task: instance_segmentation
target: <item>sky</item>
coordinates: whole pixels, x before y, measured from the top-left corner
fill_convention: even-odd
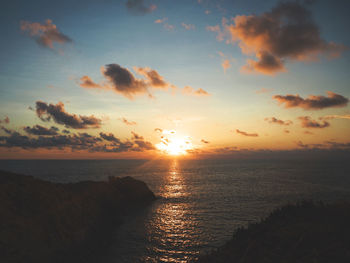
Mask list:
[[[0,159],[51,158],[164,158],[178,156],[189,158],[209,158],[299,156],[349,156],[350,142],[350,90],[348,80],[350,64],[349,1],[306,0],[295,1],[173,0],[29,1],[14,0],[3,3],[0,19],[0,95]]]

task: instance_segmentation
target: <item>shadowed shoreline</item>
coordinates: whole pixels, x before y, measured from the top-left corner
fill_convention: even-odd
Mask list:
[[[331,204],[315,203],[307,201],[294,205],[287,205],[275,210],[265,219],[260,222],[249,225],[247,228],[241,228],[236,230],[231,240],[221,247],[199,258],[198,263],[207,263],[211,262],[222,263],[236,262],[243,263],[268,263],[293,263],[297,262],[304,263],[350,262],[350,202],[340,202]]]
[[[109,178],[109,182],[95,182],[89,181],[65,184],[47,182],[30,176],[20,175],[8,172],[0,171],[0,262],[37,262],[87,262],[97,256],[99,252],[107,247],[111,242],[113,230],[122,223],[122,216],[136,209],[140,209],[151,203],[156,198],[144,182],[129,177],[119,178]]]

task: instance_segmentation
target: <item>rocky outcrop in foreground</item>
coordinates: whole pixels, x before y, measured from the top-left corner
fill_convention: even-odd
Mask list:
[[[263,263],[267,262],[286,263],[327,263],[350,262],[350,203],[340,203],[328,205],[304,202],[297,205],[288,205],[274,211],[271,215],[261,222],[237,230],[230,241],[222,247],[199,259],[197,263],[228,263],[233,262],[238,263]]]
[[[112,235],[112,231],[121,223],[121,216],[136,208],[140,208],[145,206],[155,199],[154,195],[144,183],[130,177],[120,178],[110,178],[108,182],[93,182],[89,181],[69,184],[62,184],[43,181],[30,176],[19,175],[0,171],[0,262],[50,263],[55,262],[86,262],[93,257],[94,253],[108,244]]]

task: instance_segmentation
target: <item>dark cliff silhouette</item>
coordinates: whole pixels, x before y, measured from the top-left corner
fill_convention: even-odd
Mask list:
[[[26,176],[0,171],[0,262],[4,263],[11,262],[41,263],[62,262],[87,262],[100,249],[108,245],[114,228],[121,223],[121,216],[136,208],[140,208],[145,206],[155,199],[154,195],[144,183],[130,177],[120,178],[109,178],[109,182],[94,182],[90,181],[66,184],[53,183],[40,180],[30,176]]]
[[[238,229],[234,234],[232,239],[223,246],[209,254],[200,258],[197,263],[228,263],[233,262],[238,263],[273,263],[327,263],[350,262],[350,203],[319,204],[315,204],[311,202],[303,202],[296,205],[288,205],[274,211],[270,216],[258,223],[249,225],[247,228]]]

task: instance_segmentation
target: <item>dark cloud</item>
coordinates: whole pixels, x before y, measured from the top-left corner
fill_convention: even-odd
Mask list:
[[[107,141],[118,143],[118,144],[121,143],[120,139],[116,138],[112,133],[107,134],[107,133],[100,132],[100,134],[98,135],[102,136],[100,137]]]
[[[349,160],[350,154],[350,142],[332,142],[327,141],[323,143],[315,144],[305,144],[301,141],[297,141],[296,144],[297,148],[286,150],[258,149],[248,149],[235,147],[207,148],[195,149],[188,151],[189,153],[196,154],[198,158],[218,158],[249,159],[263,159],[267,160],[276,159],[287,160],[314,159],[318,160],[323,159],[327,160],[332,159],[337,160],[341,159],[345,160]]]
[[[128,69],[124,68],[117,64],[110,64],[106,65],[103,71],[104,76],[109,80],[112,85],[112,87],[116,92],[121,94],[130,99],[132,99],[135,95],[140,94],[146,94],[150,95],[147,84],[144,80],[135,78],[134,76]]]
[[[87,150],[95,145],[100,139],[84,133],[83,134],[65,135],[41,136],[35,138],[31,138],[27,136],[21,134],[17,132],[13,132],[8,136],[0,136],[0,147],[9,147],[7,148],[15,147],[19,147],[25,149],[32,149],[45,148],[50,149],[55,148],[62,149],[67,147],[73,150]]]
[[[69,135],[63,135],[59,134],[53,135],[37,135],[34,137],[29,137],[21,134],[15,131],[5,129],[8,136],[0,136],[0,147],[4,147],[8,148],[17,147],[24,149],[38,149],[42,148],[49,149],[56,149],[65,150],[63,149],[79,150],[91,152],[122,152],[133,151],[142,152],[156,149],[155,148],[152,143],[145,140],[142,136],[135,134],[133,136],[130,140],[123,141],[116,137],[111,133],[108,134],[101,132],[99,137],[85,133],[81,133]]]
[[[299,1],[291,1],[287,2],[281,2],[270,11],[259,15],[239,15],[233,18],[234,24],[228,24],[227,20],[223,18],[222,25],[222,29],[219,25],[206,28],[211,31],[217,32],[217,39],[221,41],[228,37],[227,42],[233,43],[238,42],[242,52],[248,55],[255,55],[257,60],[248,59],[246,66],[242,67],[243,71],[254,72],[271,75],[286,70],[284,65],[287,60],[297,60],[302,61],[315,59],[321,54],[325,54],[330,57],[335,57],[345,50],[345,46],[323,40],[320,35],[320,29],[314,21],[311,12]]]
[[[143,137],[134,132],[131,132],[133,136],[133,138],[137,140],[138,139],[143,139]]]
[[[308,116],[302,116],[298,118],[301,122],[301,126],[304,128],[325,128],[330,126],[330,123],[326,121],[318,122],[314,120],[313,120]]]
[[[5,126],[0,126],[0,127],[5,133],[10,134],[13,132],[11,130],[4,127]]]
[[[293,124],[293,122],[289,120],[284,121],[276,118],[274,117],[270,117],[272,118],[265,118],[265,121],[268,121],[269,123],[273,123],[281,125],[289,126],[289,125]]]
[[[36,113],[39,118],[44,121],[50,121],[52,118],[56,123],[65,125],[68,128],[80,129],[93,128],[100,128],[102,120],[92,116],[87,116],[71,114],[67,113],[64,108],[64,103],[60,102],[55,105],[53,104],[47,104],[46,102],[38,101],[36,103]]]
[[[144,140],[143,136],[141,136],[134,132],[131,132],[133,136],[133,138],[132,139],[135,144],[136,147],[135,147],[131,150],[136,151],[153,150],[155,149],[154,145],[152,143],[145,140]]]
[[[52,20],[48,19],[45,24],[36,23],[32,23],[27,21],[21,21],[20,26],[21,30],[25,32],[28,32],[29,35],[34,38],[39,45],[52,49],[54,48],[54,43],[64,44],[72,41],[69,37],[62,33],[57,29],[56,25],[52,23]]]
[[[63,132],[61,133],[70,134],[70,131],[66,129],[65,129],[61,131]]]
[[[240,134],[244,136],[253,137],[257,137],[260,136],[256,133],[246,133],[248,132],[241,131],[238,129],[236,129],[236,133]]]
[[[36,125],[32,127],[28,126],[23,128],[28,134],[35,135],[58,135],[59,128],[53,126],[49,129],[45,127],[38,125]]]
[[[126,6],[130,13],[137,15],[143,15],[149,13],[150,13],[156,9],[157,7],[156,5],[152,4],[148,6],[145,5],[144,0],[127,0],[126,5]]]
[[[328,97],[311,95],[305,99],[297,95],[289,95],[289,94],[285,96],[281,95],[277,95],[273,96],[273,99],[277,100],[280,104],[284,104],[285,108],[293,108],[298,107],[302,108],[306,110],[318,110],[326,108],[335,107],[343,107],[347,105],[349,101],[349,99],[338,94],[328,91]]]
[[[128,69],[116,64],[109,64],[101,69],[103,76],[108,80],[103,83],[96,83],[88,76],[83,76],[80,80],[79,85],[84,88],[94,88],[99,89],[112,90],[130,99],[134,99],[135,95],[147,95],[151,98],[154,98],[153,91],[156,90],[161,90],[168,91],[170,88],[174,94],[178,89],[177,87],[166,81],[164,79],[156,70],[146,67],[134,67],[134,71],[138,74],[143,76],[144,79],[137,78]],[[186,95],[206,96],[211,94],[200,88],[196,90],[187,85],[181,92]]]
[[[0,120],[0,123],[9,124],[10,122],[10,120],[8,116],[7,116],[2,120]]]

